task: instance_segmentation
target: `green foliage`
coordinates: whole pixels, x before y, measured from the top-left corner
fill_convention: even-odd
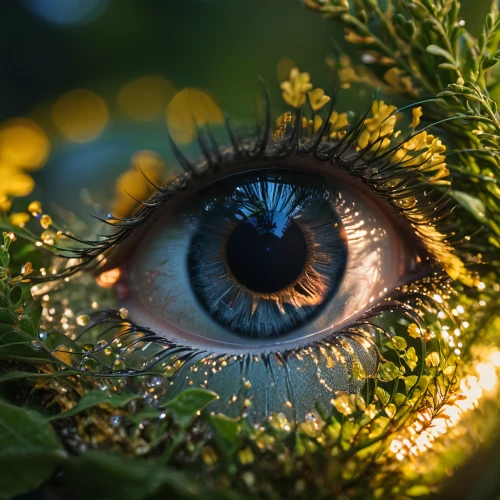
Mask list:
[[[0,498],[6,498],[27,492],[37,487],[50,478],[56,467],[65,457],[62,446],[56,433],[40,414],[12,405],[0,400],[0,470],[2,470],[2,479],[0,483]]]
[[[57,468],[63,471],[63,482],[73,498],[101,498],[122,500],[127,499],[133,500],[150,498],[158,494],[181,498],[198,498],[203,494],[204,498],[213,498],[212,494],[197,483],[194,479],[179,471],[164,467],[160,462],[135,460],[103,452],[88,451],[77,457],[69,457],[64,450],[58,436],[43,416],[39,413],[9,404],[0,400],[0,467],[2,471],[2,481],[0,481],[0,498],[8,499],[15,495],[26,493],[38,487],[51,478]],[[91,400],[97,405],[97,399],[93,395],[85,399],[88,409]],[[216,493],[219,498],[231,498],[230,494]],[[188,411],[184,406],[184,416],[187,417]]]
[[[85,500],[91,498],[115,500],[140,500],[150,498],[156,495],[160,495],[165,498],[198,498],[202,491],[202,487],[186,477],[182,472],[168,469],[156,463],[130,459],[105,453],[88,451],[68,462],[64,469],[64,481],[68,490],[72,492],[73,498]],[[206,491],[208,499],[211,494]]]
[[[137,394],[108,394],[107,392],[99,390],[90,390],[84,394],[75,406],[71,409],[65,412],[57,414],[49,418],[52,420],[71,417],[88,409],[103,404],[107,404],[115,408],[121,408],[141,396]]]
[[[201,389],[193,388],[191,389],[187,389],[167,402],[164,406],[173,416],[174,419],[181,427],[186,428],[199,413],[211,402],[218,397],[216,393]]]
[[[455,0],[416,0],[410,1],[360,0],[356,1],[338,0],[303,0],[306,5],[341,23],[346,28],[346,39],[355,45],[361,54],[368,55],[372,70],[369,76],[361,79],[356,78],[356,65],[352,64],[352,72],[347,72],[343,61],[344,71],[339,73],[339,79],[345,85],[358,81],[401,95],[413,102],[417,99],[432,100],[428,111],[424,109],[424,116],[431,116],[434,122],[438,121],[445,134],[452,154],[448,156],[447,162],[451,175],[453,189],[451,194],[456,196],[460,205],[490,230],[489,243],[500,246],[500,129],[500,119],[495,100],[490,96],[498,92],[499,80],[492,70],[497,70],[500,57],[500,17],[494,2],[491,12],[487,16],[482,34],[476,40],[467,30],[460,18],[460,3]],[[348,75],[348,81],[343,80],[342,75]]]

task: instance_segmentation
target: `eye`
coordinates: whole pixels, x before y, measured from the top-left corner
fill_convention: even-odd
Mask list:
[[[361,316],[367,309],[398,286],[413,281],[424,269],[424,250],[406,221],[399,220],[398,214],[383,200],[379,199],[358,181],[349,178],[329,162],[322,163],[312,158],[290,157],[260,166],[258,162],[242,171],[207,183],[183,195],[182,199],[164,206],[142,234],[133,238],[135,250],[127,255],[127,263],[122,268],[122,284],[127,293],[122,305],[129,311],[131,319],[174,342],[227,353],[245,352],[284,351],[327,337]]]
[[[445,314],[431,296],[446,293],[443,271],[467,277],[463,264],[435,227],[447,210],[447,198],[440,188],[447,173],[441,141],[424,129],[416,130],[421,112],[416,112],[405,139],[396,131],[397,109],[375,100],[368,112],[351,127],[346,114],[328,111],[309,120],[301,116],[300,108],[277,119],[277,131],[272,128],[268,104],[256,136],[241,140],[228,122],[218,145],[210,130],[198,130],[198,147],[203,157],[191,163],[172,140],[172,149],[183,171],[168,178],[157,191],[122,220],[110,214],[104,221],[116,228],[114,234],[85,243],[66,233],[65,247],[73,239],[76,248],[63,250],[73,259],[50,271],[51,276],[61,277],[88,291],[61,318],[70,340],[52,336],[46,339],[50,350],[71,349],[71,363],[88,372],[158,371],[168,378],[169,398],[191,386],[213,390],[220,397],[211,407],[229,416],[247,415],[249,421],[260,424],[278,413],[295,422],[311,416],[315,411],[353,413],[353,406],[389,400],[380,398],[397,387],[398,364],[412,371],[425,359],[424,339],[409,328],[423,328],[424,315]],[[35,291],[46,298],[47,322],[55,321],[60,303],[66,303],[64,287],[52,292],[47,284]],[[69,277],[93,260],[98,264],[92,271],[97,283],[117,295],[105,298],[88,288],[91,272]],[[70,327],[66,315],[74,312],[85,319]],[[403,351],[387,352],[395,337]],[[377,387],[380,370],[383,383],[395,384],[393,389]],[[290,79],[304,77],[293,70]],[[366,403],[358,400],[366,390]]]

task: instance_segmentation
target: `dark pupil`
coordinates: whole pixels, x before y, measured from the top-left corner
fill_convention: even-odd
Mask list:
[[[228,240],[226,252],[228,265],[237,281],[250,290],[260,293],[272,293],[282,290],[297,280],[305,265],[307,256],[307,245],[302,230],[293,220],[280,212],[266,212],[247,219],[236,227],[231,234]]]

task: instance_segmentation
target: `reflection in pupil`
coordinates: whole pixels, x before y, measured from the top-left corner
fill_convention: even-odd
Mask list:
[[[340,215],[337,211],[339,196],[334,186],[319,175],[283,170],[279,171],[255,171],[226,178],[206,187],[186,210],[183,217],[186,223],[195,223],[186,262],[192,292],[212,319],[231,333],[257,338],[268,338],[286,334],[314,320],[335,295],[344,278],[348,253],[346,235]]]
[[[303,234],[299,226],[284,213],[267,211],[261,214],[248,218],[234,229],[228,240],[226,251],[227,263],[235,278],[241,284],[250,290],[260,293],[272,293],[280,291],[296,281],[305,266],[307,254],[307,245]]]

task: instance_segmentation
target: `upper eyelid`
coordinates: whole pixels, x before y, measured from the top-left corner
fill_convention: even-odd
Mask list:
[[[390,157],[418,132],[413,131],[401,142],[380,153],[380,146],[386,135],[379,134],[378,138],[362,149],[356,150],[354,146],[369,110],[352,126],[350,126],[344,138],[331,142],[325,139],[323,127],[305,143],[301,144],[301,139],[298,118],[278,142],[271,135],[270,108],[267,104],[263,126],[258,124],[256,128],[256,138],[246,141],[242,141],[227,119],[226,130],[231,144],[230,148],[222,148],[217,144],[211,131],[207,130],[205,139],[202,131],[198,128],[198,144],[203,158],[195,167],[182,153],[171,137],[169,137],[175,157],[183,171],[167,181],[164,186],[156,186],[144,175],[148,182],[152,184],[156,192],[146,201],[136,200],[141,207],[133,217],[121,219],[110,216],[106,219],[95,216],[100,221],[117,229],[116,232],[99,240],[80,240],[69,234],[70,239],[84,246],[64,251],[70,252],[70,257],[79,259],[78,263],[68,267],[58,274],[43,278],[52,280],[70,276],[108,253],[112,249],[122,244],[130,235],[143,227],[160,207],[165,206],[187,188],[195,186],[215,172],[221,175],[228,175],[236,163],[246,160],[253,162],[284,160],[295,153],[300,156],[311,156],[322,162],[330,162],[352,177],[358,177],[382,198],[390,202],[402,195],[401,185],[390,189],[380,186],[382,183],[365,175],[375,165],[379,165],[383,171],[390,171],[389,175],[383,179],[383,183],[403,171],[407,174],[406,183],[410,183],[419,165],[412,169],[403,165],[404,159],[390,166]],[[99,273],[114,266],[105,261],[99,267]],[[445,204],[439,202],[438,208],[442,209]],[[411,194],[408,186],[404,186],[404,190]],[[332,109],[325,120],[327,124]],[[211,151],[206,145],[210,141]],[[297,109],[297,118],[301,116]]]
[[[103,266],[99,267],[99,273],[121,266],[121,254],[127,254],[128,246],[134,246],[156,221],[167,213],[172,211],[185,200],[208,185],[232,175],[238,175],[244,172],[256,170],[262,170],[267,168],[311,171],[316,173],[337,178],[347,185],[358,184],[352,189],[363,192],[373,199],[375,195],[370,188],[357,181],[342,170],[336,169],[337,173],[329,172],[335,169],[331,164],[316,166],[309,165],[304,161],[305,157],[298,158],[291,153],[289,157],[276,160],[271,157],[254,158],[241,162],[229,162],[225,170],[220,170],[216,176],[212,176],[207,171],[207,180],[198,182],[194,181],[194,185],[188,187],[185,193],[172,193],[173,199],[169,199],[168,194],[160,188],[157,193],[153,194],[150,200],[156,200],[160,203],[153,208],[152,212],[139,215],[136,220],[140,225],[130,232],[138,232],[137,237],[124,242],[121,248],[115,249]],[[423,258],[428,254],[421,240],[409,226],[408,222],[398,212],[387,213],[393,224],[403,230],[417,248],[423,252]],[[393,208],[384,199],[378,200],[382,205],[386,205],[383,211],[388,212]],[[311,162],[317,160],[310,157]]]

